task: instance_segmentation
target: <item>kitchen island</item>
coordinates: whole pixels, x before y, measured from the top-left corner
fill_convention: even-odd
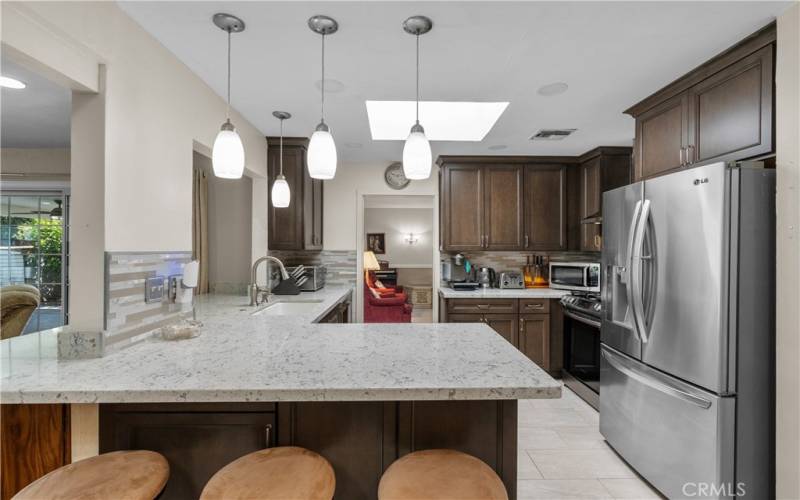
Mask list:
[[[279,309],[247,307],[244,297],[214,296],[200,298],[196,309],[204,325],[201,336],[177,342],[154,338],[99,359],[59,361],[46,347],[47,339],[39,340],[38,351],[6,346],[2,352],[2,404],[72,404],[70,449],[73,459],[118,449],[143,448],[164,452],[172,467],[170,482],[161,498],[196,498],[206,479],[224,464],[245,453],[267,446],[300,445],[318,452],[330,460],[337,474],[337,498],[374,498],[380,475],[397,457],[421,448],[456,448],[480,457],[499,473],[513,499],[516,487],[517,399],[560,397],[561,385],[484,324],[314,324],[351,295],[352,289],[330,287],[314,293],[279,299],[292,302],[291,314],[273,314]]]

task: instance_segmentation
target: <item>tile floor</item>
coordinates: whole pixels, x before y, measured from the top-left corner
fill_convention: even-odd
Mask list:
[[[537,499],[657,499],[662,497],[639,477],[605,442],[599,431],[599,415],[595,410],[564,386],[562,399],[553,400],[520,400],[518,408],[519,429],[518,500]]]

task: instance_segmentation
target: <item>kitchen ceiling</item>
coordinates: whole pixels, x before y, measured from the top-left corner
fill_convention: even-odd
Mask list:
[[[232,105],[266,135],[277,135],[279,125],[270,113],[278,108],[294,115],[285,125],[286,136],[309,136],[319,120],[320,37],[309,30],[305,21],[314,14],[326,14],[338,20],[341,29],[326,39],[326,78],[339,82],[326,93],[326,118],[336,141],[341,163],[384,163],[401,159],[403,141],[372,141],[365,100],[414,100],[414,38],[403,31],[400,23],[410,15],[423,14],[433,19],[434,29],[421,39],[421,100],[426,101],[509,101],[509,106],[482,142],[431,142],[434,158],[440,154],[577,155],[599,145],[632,145],[634,122],[623,110],[768,23],[789,6],[790,2],[255,2],[176,2],[119,2],[123,9],[223,97],[225,92],[225,34],[211,23],[213,13],[223,11],[242,17],[248,28],[233,39]],[[529,141],[537,130],[550,128],[577,128],[576,132],[562,141]],[[550,96],[539,95],[538,88],[559,81],[570,85],[566,93]]]
[[[70,146],[71,91],[48,80],[36,73],[11,62],[7,57],[3,56],[0,60],[0,71],[5,76],[13,77],[25,83],[26,89],[11,89],[3,88],[0,92],[0,123],[2,123],[0,138],[0,146],[7,148],[66,148]]]

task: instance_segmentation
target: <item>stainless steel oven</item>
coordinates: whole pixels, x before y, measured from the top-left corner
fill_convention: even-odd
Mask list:
[[[601,354],[600,344],[601,304],[599,296],[595,294],[572,292],[574,294],[562,297],[561,302],[564,314],[564,350],[563,379],[565,384],[583,399],[597,409],[599,405]]]
[[[566,290],[583,292],[600,293],[600,263],[594,262],[550,262],[550,288],[562,289]]]

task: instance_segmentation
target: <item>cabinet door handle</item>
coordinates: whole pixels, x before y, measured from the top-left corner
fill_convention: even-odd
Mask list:
[[[689,145],[687,146],[686,159],[686,164],[689,165],[693,164],[695,160],[694,159],[694,145]]]
[[[272,425],[270,424],[269,424],[265,426],[265,448],[269,448],[271,446],[270,441]]]
[[[529,245],[529,236],[526,234],[524,237],[524,246],[526,249]]]
[[[541,303],[537,303],[533,304],[528,304],[527,303],[526,308],[531,309],[542,309],[544,305]]]
[[[520,333],[523,333],[524,331],[525,319],[520,317],[519,326]]]
[[[683,147],[682,146],[679,150],[679,165],[681,166],[685,166],[684,155],[685,148]]]

